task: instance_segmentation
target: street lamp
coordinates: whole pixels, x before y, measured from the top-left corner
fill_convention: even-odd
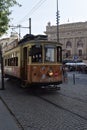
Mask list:
[[[3,67],[3,63],[2,50],[2,46],[0,44],[0,56],[1,68],[1,76],[2,88],[0,88],[0,90],[4,90],[5,89],[4,86],[4,74],[3,70],[4,72]]]

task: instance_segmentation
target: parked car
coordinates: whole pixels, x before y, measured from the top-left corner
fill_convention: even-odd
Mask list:
[[[64,64],[68,67],[69,71],[76,71],[74,70],[81,72],[86,72],[87,70],[87,64],[82,62],[77,62],[69,63],[69,62]]]

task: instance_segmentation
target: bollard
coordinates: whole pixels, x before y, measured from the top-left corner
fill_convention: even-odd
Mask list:
[[[73,84],[75,84],[75,74],[73,74]]]

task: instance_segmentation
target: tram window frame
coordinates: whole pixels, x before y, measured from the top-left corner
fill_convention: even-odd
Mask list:
[[[10,60],[11,63],[11,66],[14,66],[14,58],[10,58],[11,62]]]
[[[31,62],[34,63],[42,63],[42,45],[33,45],[30,50],[29,52],[29,56],[31,56]]]
[[[8,66],[18,66],[18,57],[15,57],[7,59]],[[6,65],[5,64],[5,66],[6,66]]]
[[[56,61],[55,55],[56,51],[55,53],[56,47],[55,45],[45,45],[44,48],[44,62],[55,63]],[[46,55],[47,52],[49,54]],[[49,57],[46,56],[49,55]],[[48,52],[47,51],[48,48]],[[52,51],[53,49],[53,53]],[[54,57],[51,57],[52,56]],[[48,60],[48,58],[49,58],[49,59]],[[52,58],[53,58],[53,59],[52,60]]]
[[[8,64],[8,59],[5,59],[5,66],[9,65]]]
[[[13,57],[16,59],[15,66],[18,66],[18,57]]]
[[[10,58],[8,58],[8,66],[10,66]]]

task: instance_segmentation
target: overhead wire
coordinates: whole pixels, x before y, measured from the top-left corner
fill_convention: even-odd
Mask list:
[[[31,16],[34,12],[40,8],[46,0],[40,0],[28,13],[18,22],[21,23],[22,23],[29,19],[29,14]],[[26,20],[26,18],[27,18],[27,19]]]
[[[35,3],[35,7],[34,5],[31,10],[18,22],[16,23],[20,23],[18,26],[22,23],[28,20],[29,20],[29,14],[31,16],[34,12],[40,8],[46,0],[40,0],[36,5]]]

